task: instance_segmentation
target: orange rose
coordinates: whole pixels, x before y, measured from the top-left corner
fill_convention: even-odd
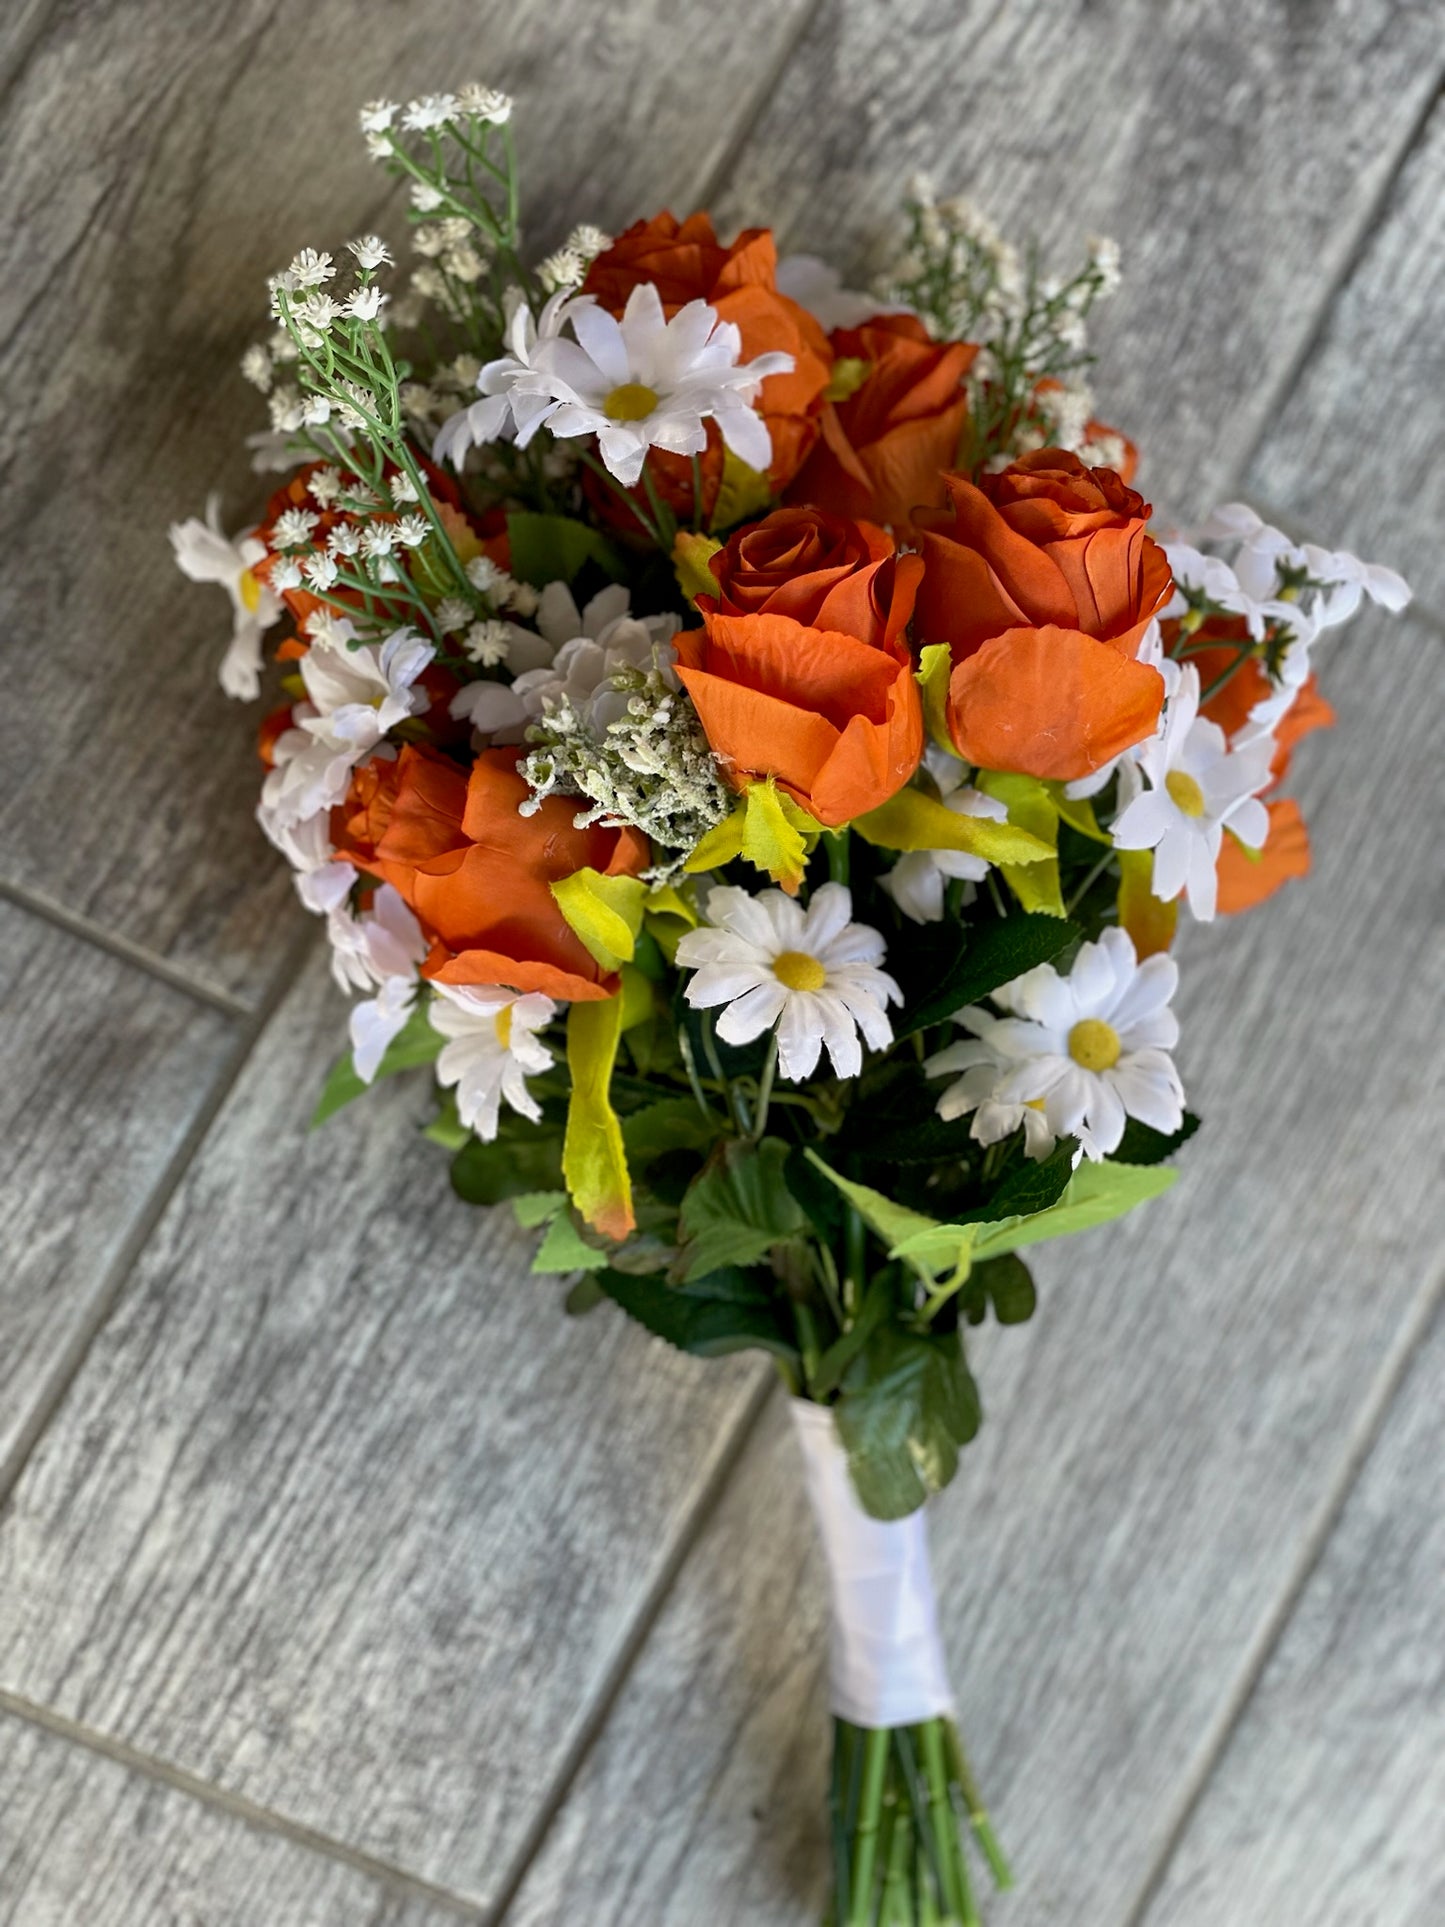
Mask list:
[[[921,322],[909,314],[883,315],[856,329],[835,331],[830,340],[835,356],[865,362],[869,371],[852,394],[823,408],[822,440],[788,492],[790,499],[811,502],[833,513],[885,523],[907,531],[919,505],[938,506],[944,501],[942,474],[955,466],[968,409],[961,383],[978,350],[971,344],[934,342]]]
[[[1133,660],[1149,623],[1170,592],[1171,576],[1163,552],[1145,531],[1149,507],[1110,470],[1088,469],[1072,453],[1046,448],[975,484],[957,475],[946,478],[952,512],[920,515],[926,569],[916,611],[915,635],[924,643],[948,642],[954,662],[948,701],[949,727],[961,755],[976,765],[1067,781],[1083,777],[1154,732],[1165,693],[1159,672]]]
[[[724,550],[721,594],[704,613],[704,628],[677,636],[678,672],[701,717],[708,739],[737,786],[769,776],[818,821],[835,828],[885,802],[909,780],[923,753],[921,701],[904,635],[923,567],[916,555],[895,556],[881,531],[840,525],[831,518],[782,510]],[[794,597],[776,577],[780,555],[791,542],[804,563],[832,559],[833,567],[804,568]],[[726,613],[733,592],[763,601],[749,613]],[[790,601],[812,620],[782,612]],[[763,564],[750,571],[743,556]]]
[[[468,774],[444,756],[408,745],[398,758],[395,794],[370,869],[395,886],[433,941],[422,975],[452,984],[498,984],[572,1001],[599,1000],[616,992],[618,979],[604,972],[563,917],[548,886],[586,866],[605,874],[637,875],[651,859],[649,841],[635,829],[574,828],[575,799],[551,795],[527,818],[518,811],[530,792],[517,769],[520,749],[495,749],[480,753]]]
[[[331,811],[330,837],[337,854],[368,874],[377,874],[377,848],[388,826],[398,794],[402,764],[398,759],[375,756],[353,771],[345,800]],[[444,762],[428,749],[413,752],[419,758]]]
[[[766,352],[783,351],[794,356],[794,370],[763,380],[757,406],[772,435],[772,458],[768,476],[777,492],[797,471],[817,437],[822,394],[831,376],[832,355],[825,333],[811,314],[776,289],[777,248],[770,230],[749,228],[727,247],[719,242],[709,216],[697,212],[681,223],[667,211],[633,225],[593,262],[582,288],[619,317],[633,288],[644,281],[655,284],[668,319],[689,302],[701,299],[741,332],[741,358],[748,361]],[[691,518],[693,482],[690,460],[653,449],[648,462],[662,493],[679,513]],[[709,424],[708,448],[702,458],[704,509],[711,514],[721,480],[724,452],[714,424]]]
[[[1294,798],[1273,800],[1266,805],[1271,823],[1265,844],[1257,856],[1247,853],[1234,837],[1225,835],[1217,864],[1218,889],[1217,908],[1221,914],[1233,914],[1253,907],[1274,894],[1286,881],[1306,875],[1310,867],[1310,846],[1302,814]]]
[[[840,632],[875,646],[893,646],[902,635],[911,612],[921,566],[908,561],[900,568],[892,539],[881,528],[836,517],[811,507],[782,507],[760,521],[741,528],[708,564],[718,584],[718,594],[696,598],[703,615],[781,615],[814,630]]]

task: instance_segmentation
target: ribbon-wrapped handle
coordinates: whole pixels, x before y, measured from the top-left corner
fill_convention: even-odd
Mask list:
[[[954,1712],[939,1629],[923,1508],[900,1520],[877,1520],[864,1511],[856,1495],[830,1408],[797,1398],[790,1403],[804,1464],[805,1480],[829,1569],[832,1609],[829,1670],[833,1713],[858,1726],[877,1729],[918,1724]]]

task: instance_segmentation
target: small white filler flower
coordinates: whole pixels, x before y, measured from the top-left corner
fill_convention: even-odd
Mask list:
[[[963,1073],[941,1096],[936,1109],[946,1119],[975,1113],[972,1135],[983,1144],[997,1141],[1024,1125],[1028,1156],[1044,1157],[1059,1136],[1077,1136],[1086,1157],[1097,1160],[1118,1149],[1128,1116],[1166,1134],[1180,1129],[1185,1095],[1170,1053],[1178,1038],[1178,1023],[1169,1005],[1178,983],[1178,967],[1168,956],[1154,955],[1140,964],[1129,936],[1120,929],[1105,929],[1097,943],[1084,943],[1067,977],[1042,964],[992,994],[1004,1017],[970,1006],[954,1016],[973,1038],[944,1048],[924,1065],[929,1076]]]
[[[1275,746],[1271,735],[1261,734],[1233,749],[1218,724],[1199,717],[1200,684],[1197,669],[1187,664],[1168,703],[1159,734],[1137,754],[1150,787],[1127,804],[1113,824],[1113,841],[1119,849],[1154,850],[1151,890],[1162,901],[1171,901],[1185,891],[1191,913],[1202,922],[1214,918],[1217,898],[1217,863],[1225,828],[1249,849],[1261,848],[1269,831],[1268,813],[1256,794],[1269,783]]]
[[[548,1070],[554,1061],[552,1052],[535,1034],[550,1022],[557,1008],[552,999],[540,993],[518,994],[502,987],[433,985],[435,996],[427,1011],[431,1026],[448,1039],[436,1062],[437,1079],[444,1085],[456,1087],[458,1115],[462,1124],[489,1142],[497,1136],[501,1101],[536,1123],[543,1112],[525,1084],[525,1076]]]
[[[685,994],[693,1008],[725,1007],[717,1021],[717,1035],[729,1044],[742,1045],[776,1028],[781,1075],[800,1081],[812,1075],[825,1042],[837,1076],[856,1077],[863,1066],[859,1034],[871,1049],[884,1049],[893,1041],[887,1003],[903,1003],[902,994],[895,980],[879,968],[887,948],[879,931],[851,921],[851,894],[843,884],[829,882],[814,891],[806,910],[781,891],[771,890],[754,897],[741,888],[720,885],[706,900],[710,927],[688,932],[677,946],[677,964],[695,971]]]

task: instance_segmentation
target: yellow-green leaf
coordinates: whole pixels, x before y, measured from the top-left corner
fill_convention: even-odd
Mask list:
[[[834,361],[829,382],[823,393],[823,399],[834,402],[846,400],[860,388],[873,372],[874,364],[867,359],[854,357],[839,357]]]
[[[722,867],[742,854],[746,803],[740,802],[731,814],[705,834],[685,861],[684,870],[690,873],[700,873]]]
[[[1057,852],[1059,810],[1042,780],[1017,772],[979,772],[976,786],[1006,805],[1009,823],[1025,831],[1048,846],[1050,853]],[[1061,917],[1065,916],[1057,855],[1052,853],[1049,861],[1020,866],[1015,862],[1000,864],[1001,871],[1013,894],[1025,910]]]
[[[822,826],[776,786],[772,777],[751,782],[746,789],[742,844],[742,855],[790,894],[795,894],[802,880],[812,839],[821,833]]]
[[[655,1007],[653,984],[643,972],[630,963],[623,963],[621,970],[620,994],[622,1003],[621,1030],[627,1032],[653,1015]]]
[[[1117,901],[1119,924],[1131,938],[1140,959],[1169,950],[1172,943],[1178,920],[1178,900],[1164,902],[1152,894],[1153,850],[1120,850],[1119,854],[1120,878]]]
[[[566,921],[604,971],[614,972],[633,957],[648,887],[635,877],[604,875],[591,868],[584,868],[551,884],[551,891]]]
[[[936,745],[957,756],[947,722],[947,700],[952,669],[951,651],[947,643],[928,644],[922,649],[916,679],[920,688],[924,721],[930,737]]]
[[[1048,792],[1060,818],[1080,834],[1106,846],[1111,846],[1112,838],[1097,822],[1092,803],[1088,798],[1071,799],[1066,795],[1062,784],[1052,783],[1048,787]]]
[[[680,530],[675,538],[672,557],[675,576],[682,593],[694,604],[699,595],[715,596],[718,592],[718,582],[708,566],[709,558],[720,551],[722,544],[710,535],[689,530]]]
[[[1054,859],[1054,845],[1023,828],[957,812],[921,790],[907,786],[878,808],[854,820],[851,827],[868,842],[897,851],[954,850],[966,852],[1001,865],[1030,866]]]
[[[620,995],[608,999],[577,1002],[570,1007],[567,1023],[567,1058],[572,1086],[563,1146],[563,1174],[574,1204],[586,1222],[615,1241],[624,1238],[634,1227],[630,1181],[620,1123],[610,1101],[610,1083],[622,1027],[623,1001]]]
[[[721,481],[711,520],[712,530],[727,529],[741,522],[760,515],[769,507],[772,497],[772,486],[768,477],[754,470],[729,450],[725,450]]]

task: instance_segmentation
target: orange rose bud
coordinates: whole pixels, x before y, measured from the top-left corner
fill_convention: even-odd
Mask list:
[[[885,523],[901,531],[911,528],[915,507],[943,504],[943,472],[955,467],[968,410],[962,381],[978,350],[973,344],[934,342],[921,322],[911,315],[883,315],[856,329],[835,331],[830,342],[837,357],[866,363],[868,371],[853,393],[824,407],[821,441],[789,491],[790,499],[812,502],[833,513]]]
[[[518,814],[530,791],[516,766],[522,752],[512,748],[481,752],[468,774],[445,757],[408,745],[398,758],[395,796],[370,869],[394,885],[419,918],[433,944],[422,975],[452,984],[497,984],[571,1001],[597,1000],[615,993],[619,979],[603,971],[561,914],[549,885],[586,866],[606,875],[637,875],[650,861],[649,841],[635,829],[574,828],[575,799],[549,796],[530,817]]]
[[[769,776],[819,822],[835,828],[880,805],[905,784],[922,758],[923,728],[920,697],[904,635],[923,570],[918,556],[896,555],[882,531],[804,510],[782,510],[737,536],[713,561],[720,595],[703,598],[705,627],[677,636],[678,672],[698,711],[705,731],[736,787]]]
[[[1310,868],[1310,849],[1308,836],[1298,803],[1292,798],[1274,800],[1266,805],[1271,823],[1266,841],[1258,856],[1248,855],[1235,838],[1225,834],[1217,865],[1218,889],[1217,910],[1226,915],[1249,909],[1273,895],[1286,881],[1305,876]]]
[[[844,519],[811,507],[785,507],[737,531],[707,565],[718,586],[716,596],[700,595],[696,604],[705,615],[781,614],[809,628],[845,633],[876,647],[898,645],[912,610],[922,565],[914,561],[898,566],[894,543],[882,528]]]
[[[1165,686],[1157,671],[1134,660],[1149,623],[1170,592],[1171,576],[1163,552],[1145,532],[1150,508],[1111,471],[1088,468],[1066,451],[1047,449],[1027,456],[976,485],[957,475],[945,478],[952,511],[920,515],[926,570],[914,619],[918,641],[949,643],[954,664],[948,702],[949,727],[961,755],[974,764],[1066,781],[1083,777],[1153,732],[1162,706]]]
[[[668,319],[693,300],[703,300],[740,331],[743,361],[774,350],[794,356],[794,370],[764,379],[757,404],[773,440],[769,477],[776,492],[791,479],[817,439],[823,392],[830,378],[833,356],[825,333],[811,314],[776,289],[777,248],[770,230],[749,228],[727,247],[719,242],[709,216],[697,212],[681,222],[666,211],[630,227],[593,262],[582,287],[615,315],[621,314],[634,287],[643,281],[655,284]],[[691,460],[652,450],[648,462],[666,499],[691,518],[692,486]],[[708,449],[702,458],[704,507],[710,515],[721,479],[724,452],[715,428],[710,427]]]

